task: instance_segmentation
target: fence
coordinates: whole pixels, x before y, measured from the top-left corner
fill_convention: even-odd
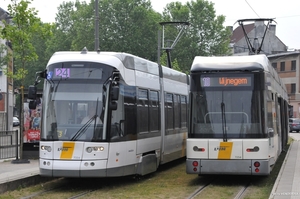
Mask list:
[[[14,130],[16,131],[0,131],[0,159],[17,158],[17,160],[19,155],[18,150],[20,145],[18,137],[18,130]]]

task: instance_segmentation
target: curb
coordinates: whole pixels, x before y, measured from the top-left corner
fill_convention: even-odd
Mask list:
[[[35,175],[28,177],[12,181],[0,184],[0,194],[1,194],[8,191],[12,191],[17,189],[21,187],[22,188],[38,184],[39,183],[45,182],[53,180],[53,178],[49,177],[42,177],[38,174],[39,175]]]
[[[278,187],[278,185],[282,176],[282,174],[287,162],[287,158],[289,157],[289,154],[293,144],[294,144],[294,141],[292,141],[291,145],[290,145],[286,155],[283,163],[280,169],[279,173],[273,186],[272,190],[270,194],[269,199],[273,199],[275,195],[274,196],[274,192],[275,194]]]

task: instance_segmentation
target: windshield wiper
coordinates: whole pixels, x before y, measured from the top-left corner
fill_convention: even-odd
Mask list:
[[[244,115],[242,114],[241,117],[242,117],[240,131],[240,136],[241,138],[244,134],[244,129],[245,131],[244,127],[244,123],[245,123],[244,119]],[[241,108],[242,113],[243,113],[244,113],[243,102],[242,105],[242,110]]]
[[[77,139],[83,135],[83,133],[85,133],[88,128],[93,121],[94,119],[96,122],[97,115],[95,115],[89,119],[75,134],[70,140],[72,141],[76,141]]]
[[[96,109],[95,115],[92,117],[95,117],[94,127],[93,132],[93,138],[95,134],[96,125],[98,114],[97,115],[98,111],[99,98],[97,98]]]
[[[225,102],[224,104],[223,100],[222,98],[221,106],[222,120],[223,139],[224,140],[222,141],[227,142],[227,135],[226,120],[225,106]],[[223,98],[223,96],[221,97]]]

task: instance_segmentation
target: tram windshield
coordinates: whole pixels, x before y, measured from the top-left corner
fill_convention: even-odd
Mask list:
[[[41,136],[41,140],[82,141],[101,141],[107,137],[103,133],[103,122],[100,118],[103,105],[103,85],[104,83],[112,72],[112,68],[98,64],[86,63],[70,63],[67,67],[65,63],[58,63],[60,64],[50,65],[47,80],[45,80],[43,102],[43,115]],[[64,64],[65,68],[61,68]]]
[[[262,126],[263,121],[262,119],[261,110],[263,105],[259,102],[262,95],[262,91],[253,89],[250,82],[248,82],[249,85],[242,87],[231,87],[233,88],[219,86],[212,82],[208,85],[203,85],[196,91],[191,92],[191,130],[189,133],[189,137],[208,138],[255,138],[264,137]]]

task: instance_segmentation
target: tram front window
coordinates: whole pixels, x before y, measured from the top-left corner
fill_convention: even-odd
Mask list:
[[[102,122],[100,122],[100,117],[102,109],[102,84],[96,83],[97,82],[84,83],[68,81],[69,82],[57,82],[50,84],[49,82],[45,87],[46,91],[48,91],[44,97],[48,101],[44,102],[44,113],[43,128],[41,138],[43,140],[53,140],[76,141],[76,140],[83,141],[100,141],[102,138]],[[83,119],[89,117],[92,116],[88,119]]]
[[[258,111],[261,109],[259,101],[259,91],[247,90],[242,90],[228,91],[221,90],[217,91],[213,91],[193,92],[192,95],[192,130],[190,136],[195,137],[212,138],[222,138],[226,132],[227,138],[243,138],[262,137],[261,122],[261,117]]]

